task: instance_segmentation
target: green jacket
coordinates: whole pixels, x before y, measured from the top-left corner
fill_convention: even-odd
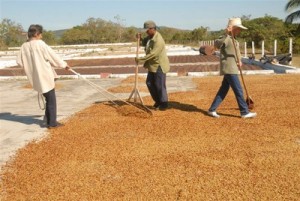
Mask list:
[[[146,55],[143,57],[138,58],[138,62],[144,62],[144,67],[148,69],[149,72],[156,72],[160,65],[163,72],[163,73],[167,73],[170,69],[169,60],[167,56],[164,39],[162,37],[160,33],[156,31],[155,35],[151,38],[147,37],[142,40],[142,46],[145,46],[145,51]]]
[[[220,73],[221,75],[228,74],[239,74],[239,70],[237,65],[234,46],[233,47],[232,37],[228,35],[227,36],[222,38],[215,41],[215,46],[220,49]],[[241,54],[240,52],[238,40],[234,39],[235,41],[238,58],[241,58]]]

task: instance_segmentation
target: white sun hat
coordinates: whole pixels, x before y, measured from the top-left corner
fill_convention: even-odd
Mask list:
[[[249,29],[247,28],[246,27],[242,25],[242,22],[240,18],[230,18],[228,22],[228,28],[230,26],[234,27],[238,27],[242,29]]]

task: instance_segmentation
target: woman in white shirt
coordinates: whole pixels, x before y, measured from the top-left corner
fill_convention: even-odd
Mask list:
[[[55,78],[57,78],[57,75],[53,68],[54,67],[59,67],[64,68],[67,70],[70,68],[67,63],[60,58],[45,42],[41,40],[42,38],[43,27],[40,25],[30,25],[28,32],[28,41],[23,44],[18,55],[17,60],[18,65],[23,68],[33,89],[40,93],[42,93],[46,100],[46,105],[45,114],[47,121],[47,128],[55,128],[62,125],[57,120],[56,97],[55,92]]]

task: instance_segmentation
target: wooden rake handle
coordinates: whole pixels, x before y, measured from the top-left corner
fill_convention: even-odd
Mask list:
[[[240,64],[240,58],[238,56],[236,45],[233,32],[231,32],[231,35],[234,48],[235,52],[235,58],[238,68],[239,69],[242,80],[243,85],[246,93],[246,96],[249,97],[248,91],[245,83],[242,71]]]
[[[137,88],[138,82],[138,62],[136,63],[135,76],[135,88]],[[136,58],[140,57],[139,56],[139,52],[140,42],[140,37],[138,37],[137,40],[137,45],[136,54]]]

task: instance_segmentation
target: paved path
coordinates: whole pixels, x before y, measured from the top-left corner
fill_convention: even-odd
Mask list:
[[[0,81],[0,166],[4,165],[11,157],[13,157],[17,150],[25,146],[29,142],[33,140],[38,140],[46,136],[47,136],[47,129],[42,127],[43,123],[44,111],[39,108],[37,92],[34,91],[25,87],[29,83],[26,81],[21,81],[12,80],[8,81]],[[87,83],[82,80],[59,80],[57,83],[57,88],[56,92],[58,109],[58,120],[62,120],[98,101],[105,101],[107,99],[101,95],[98,91],[90,87]],[[183,91],[191,90],[195,88],[191,77],[167,77],[167,84],[168,92]],[[112,79],[100,79],[90,80],[94,83],[105,88],[109,88],[120,84],[121,78]],[[118,97],[125,99],[129,97],[129,94],[117,94]],[[149,95],[148,93],[141,93],[142,96]]]

